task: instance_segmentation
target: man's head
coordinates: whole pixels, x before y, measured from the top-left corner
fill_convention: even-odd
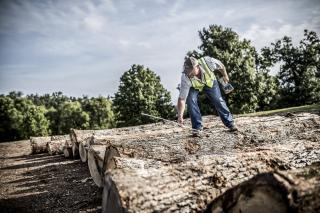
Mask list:
[[[186,57],[183,68],[184,69],[184,73],[189,77],[193,77],[193,76],[198,74],[199,69],[198,68],[198,62],[196,58],[192,57]]]

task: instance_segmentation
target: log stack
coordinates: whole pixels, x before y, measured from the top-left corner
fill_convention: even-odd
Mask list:
[[[291,117],[281,116],[252,118],[250,125],[244,117],[236,121],[240,127],[239,133],[232,133],[225,131],[224,127],[216,122],[209,126],[202,138],[192,138],[184,132],[168,135],[163,138],[154,137],[154,141],[147,139],[135,139],[112,141],[104,145],[100,145],[100,152],[92,148],[94,159],[99,159],[96,171],[98,177],[103,172],[99,182],[103,187],[103,212],[147,212],[160,211],[187,212],[204,211],[213,200],[229,189],[259,174],[276,170],[287,170],[297,168],[302,168],[320,160],[320,152],[319,137],[314,133],[319,133],[320,121],[319,116],[312,114],[304,114]],[[107,154],[109,150],[112,154]]]

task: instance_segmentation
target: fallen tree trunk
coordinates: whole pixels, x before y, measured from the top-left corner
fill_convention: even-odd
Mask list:
[[[47,143],[51,141],[51,137],[50,136],[47,136],[43,137],[30,137],[30,142],[32,149],[32,153],[35,154],[40,153],[47,152]]]
[[[66,140],[65,143],[63,150],[64,155],[66,158],[70,158],[73,157],[72,152],[72,145],[71,140]]]
[[[70,136],[73,146],[73,154],[79,156],[79,152],[80,148],[83,150],[82,148],[87,145],[86,141],[84,144],[80,145],[85,140],[93,136],[100,139],[105,138],[112,138],[112,140],[119,138],[133,137],[137,137],[140,135],[137,133],[144,134],[161,134],[161,130],[169,130],[171,131],[166,131],[167,133],[176,131],[176,129],[183,129],[180,127],[176,128],[172,127],[172,124],[168,123],[169,124],[159,123],[152,123],[154,124],[149,124],[145,125],[128,127],[108,129],[102,130],[81,130],[71,129],[70,132]],[[84,163],[86,158],[84,155]],[[154,133],[154,132],[158,132],[159,133]],[[165,134],[164,131],[163,134]],[[84,152],[83,153],[85,156]]]
[[[247,181],[242,183],[227,191],[209,204],[206,212],[218,213],[219,212],[240,212],[244,213],[255,212],[267,213],[271,212],[275,213],[290,212],[319,212],[320,208],[320,166],[318,165],[297,170],[285,171],[279,171],[260,174]]]
[[[233,156],[234,159],[226,164],[227,158],[218,156],[201,156],[200,158],[176,164],[168,164],[154,160],[125,158],[114,158],[114,169],[105,173],[103,184],[104,182],[103,199],[102,204],[103,212],[129,212],[180,211],[185,212],[200,211],[205,208],[208,202],[235,184],[248,178],[259,172],[269,171],[273,168],[268,165],[269,156],[256,155],[239,156]],[[245,168],[242,162],[251,166]],[[233,168],[225,171],[227,167]]]
[[[51,141],[47,143],[47,150],[50,155],[63,154],[64,152],[64,148],[66,141],[67,140],[63,139],[61,140],[57,140]]]
[[[320,149],[311,150],[305,149],[300,149],[296,144],[292,144],[288,151],[279,147],[274,150],[268,150],[243,153],[230,153],[223,155],[193,155],[186,161],[173,164],[157,161],[153,159],[139,159],[114,157],[111,165],[104,175],[102,184],[104,188],[103,196],[103,212],[111,211],[115,212],[119,211],[138,212],[163,211],[181,211],[185,212],[202,211],[206,208],[209,202],[232,187],[260,173],[271,171],[275,169],[289,169],[297,166],[302,167],[319,160],[320,156]],[[297,162],[295,157],[301,154],[304,156],[305,163]],[[101,163],[100,167],[106,167],[105,159]],[[115,206],[116,202],[121,205]]]

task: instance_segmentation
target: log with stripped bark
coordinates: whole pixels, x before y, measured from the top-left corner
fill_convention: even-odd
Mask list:
[[[47,143],[51,141],[51,137],[50,136],[46,136],[44,137],[30,137],[30,142],[32,149],[32,153],[34,154],[47,152]]]

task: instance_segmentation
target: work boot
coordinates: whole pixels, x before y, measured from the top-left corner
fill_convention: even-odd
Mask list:
[[[199,129],[192,129],[192,136],[195,137],[201,137],[203,134],[203,129],[201,128]]]
[[[231,132],[235,132],[239,130],[238,129],[236,125],[231,125],[233,126],[229,127],[229,131]]]

